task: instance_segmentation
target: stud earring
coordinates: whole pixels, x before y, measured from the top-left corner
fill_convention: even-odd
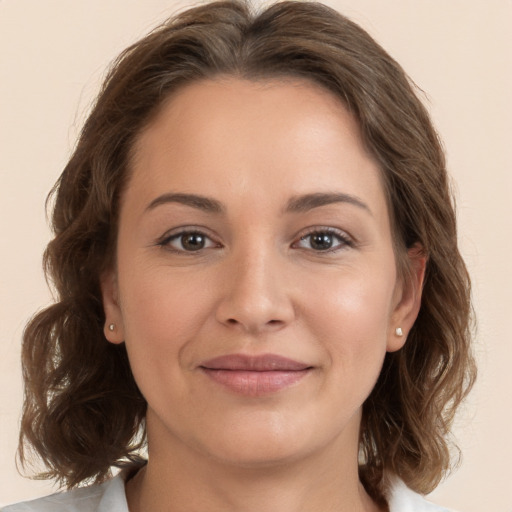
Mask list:
[[[401,327],[397,327],[395,330],[396,335],[400,337],[403,336],[403,332]]]
[[[110,323],[108,326],[109,331],[111,331],[111,332],[115,330],[115,325],[114,323]]]

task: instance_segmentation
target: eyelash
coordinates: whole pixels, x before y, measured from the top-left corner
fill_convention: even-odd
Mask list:
[[[329,227],[321,228],[317,227],[300,236],[298,241],[291,246],[295,248],[297,244],[307,239],[316,235],[325,235],[338,239],[338,244],[334,247],[322,250],[315,250],[311,249],[312,252],[318,254],[335,253],[347,247],[351,248],[355,245],[352,239],[348,237],[345,233],[337,229]],[[196,229],[185,229],[171,235],[166,235],[155,244],[173,253],[185,255],[196,255],[202,253],[204,249],[208,249],[212,247],[203,247],[196,250],[188,251],[185,249],[176,249],[170,245],[172,241],[178,240],[187,235],[197,235],[203,237],[213,243],[217,248],[221,245],[212,240],[207,234],[200,230]]]
[[[331,237],[337,238],[339,242],[337,246],[323,250],[313,251],[313,252],[321,254],[328,253],[335,253],[347,247],[354,247],[354,243],[352,239],[348,237],[345,233],[335,228],[326,227],[324,228],[315,228],[307,232],[299,238],[299,242],[316,235],[327,235]]]

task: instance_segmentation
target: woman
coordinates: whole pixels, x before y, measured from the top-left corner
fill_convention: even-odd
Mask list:
[[[441,510],[419,496],[432,490],[450,467],[447,437],[455,411],[475,379],[469,332],[469,279],[457,247],[455,219],[441,146],[428,116],[400,67],[361,29],[331,9],[316,3],[281,2],[257,14],[244,2],[230,1],[209,4],[181,13],[124,52],[113,67],[85,125],[74,153],[55,188],[54,237],[45,254],[46,269],[58,292],[59,302],[37,315],[26,328],[23,353],[26,394],[20,446],[21,460],[30,447],[49,468],[45,476],[72,488],[91,480],[97,485],[5,509],[12,510],[189,510],[372,511]],[[124,468],[119,477],[109,480],[111,467]],[[147,439],[147,463],[139,454]]]

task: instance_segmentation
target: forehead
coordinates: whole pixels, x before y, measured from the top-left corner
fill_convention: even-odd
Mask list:
[[[321,138],[328,142],[326,136],[331,135],[337,138],[341,133],[353,147],[365,152],[356,119],[333,93],[316,83],[302,79],[286,78],[253,81],[229,77],[197,81],[180,88],[167,99],[158,110],[156,115],[137,138],[133,154],[138,156],[143,146],[170,145],[174,141],[174,146],[186,150],[200,137],[203,145],[210,143],[205,149],[214,150],[228,144],[266,142],[269,152],[280,144],[295,143],[302,139],[306,143],[302,149],[317,149]],[[228,142],[224,136],[228,134],[237,136]],[[281,136],[280,141],[276,140],[275,133]],[[266,130],[261,130],[263,124]],[[247,140],[244,136],[252,138]]]
[[[379,169],[364,147],[357,121],[334,94],[319,85],[305,80],[277,79],[256,82],[232,78],[221,78],[214,80],[205,80],[187,85],[169,98],[137,139],[133,152],[131,185],[149,196],[167,188],[207,195],[222,196],[230,191],[255,196],[281,192],[289,196],[313,191],[328,192],[335,188],[342,192],[356,194],[363,189],[371,196],[383,195]]]

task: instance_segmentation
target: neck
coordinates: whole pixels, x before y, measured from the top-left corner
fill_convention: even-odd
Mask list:
[[[334,446],[345,444],[343,438],[331,445],[297,460],[262,464],[255,466],[236,465],[208,458],[181,443],[166,443],[165,447],[152,444],[148,428],[149,450],[149,461],[126,486],[130,512],[240,512],[260,512],[264,510],[278,510],[282,512],[309,512],[316,509],[325,512],[382,512],[366,493],[358,478],[357,457],[357,445],[349,451],[345,446]]]

